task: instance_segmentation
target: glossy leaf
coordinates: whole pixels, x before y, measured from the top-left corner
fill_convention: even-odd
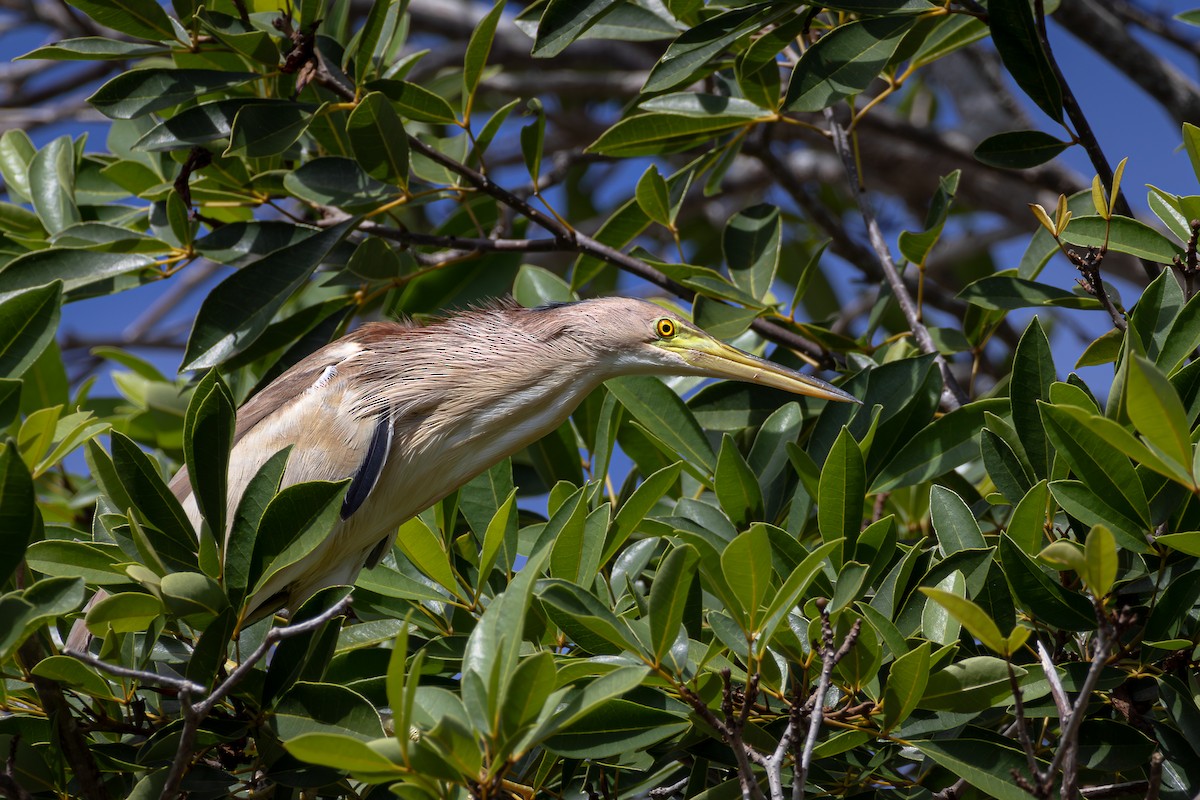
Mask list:
[[[990,166],[1011,169],[1030,169],[1052,160],[1071,145],[1041,131],[1011,131],[990,136],[979,144],[974,151],[975,158],[981,162]]]
[[[896,52],[904,35],[913,25],[912,19],[905,16],[860,19],[837,27],[806,50],[797,63],[789,84],[783,105],[785,111],[802,112],[819,111],[842,99],[863,92],[880,73]]]
[[[1031,100],[1054,120],[1062,121],[1062,90],[1049,59],[1042,47],[1031,8],[1025,0],[995,0],[989,7],[989,25],[994,43],[1008,71]]]
[[[171,107],[206,93],[239,85],[259,78],[253,73],[198,69],[147,68],[122,72],[102,85],[87,101],[100,112],[111,119],[132,119]]]
[[[727,224],[722,239],[722,247],[732,280],[741,289],[761,301],[765,302],[771,290],[779,264],[782,238],[782,225],[779,208],[768,204],[760,204],[743,210],[732,217]]]
[[[347,122],[347,130],[355,158],[360,166],[373,178],[403,187],[407,186],[409,174],[409,151],[407,135],[399,116],[388,99],[380,92],[371,92],[362,98],[351,113]]]
[[[580,3],[575,0],[551,0],[545,7],[539,22],[532,53],[536,57],[552,57],[559,53],[591,27],[597,24],[614,5],[614,0],[589,0],[585,3]]]
[[[302,285],[335,245],[351,231],[356,223],[350,221],[313,235],[295,244],[277,250],[228,277],[208,294],[201,306],[189,338],[182,369],[198,369],[212,367],[246,348],[264,331],[274,314],[292,294]]]
[[[153,40],[173,39],[176,33],[167,15],[159,4],[150,0],[69,0],[70,4],[104,26],[138,38]]]
[[[61,282],[55,281],[42,287],[31,289],[12,296],[0,303],[0,377],[20,377],[38,358],[54,338],[59,319],[62,288]]]
[[[699,556],[696,550],[687,544],[672,549],[660,564],[650,590],[649,603],[649,622],[652,652],[656,663],[661,663],[677,636],[683,618],[685,606],[695,573]]]
[[[861,526],[862,516],[862,498],[865,493],[866,477],[862,454],[858,444],[847,428],[843,428],[828,456],[821,472],[818,499],[818,523],[823,538],[827,541],[844,538],[847,548],[852,551]]]
[[[723,438],[717,461],[714,479],[714,488],[722,508],[734,523],[739,527],[763,516],[763,498],[756,475],[738,449],[732,438],[727,433]]]

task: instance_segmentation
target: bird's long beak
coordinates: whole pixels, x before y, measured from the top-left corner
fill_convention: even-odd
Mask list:
[[[703,376],[742,381],[779,389],[798,394],[828,400],[862,404],[859,400],[848,393],[828,383],[755,356],[717,340],[706,337],[689,337],[690,341],[676,351]]]

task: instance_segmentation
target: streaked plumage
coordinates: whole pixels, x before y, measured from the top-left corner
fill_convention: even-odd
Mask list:
[[[373,322],[326,346],[288,370],[240,409],[229,469],[229,519],[247,483],[270,456],[292,444],[283,484],[352,478],[339,522],[326,542],[303,561],[282,571],[249,601],[245,619],[298,604],[323,586],[352,583],[364,565],[374,565],[387,551],[399,525],[499,461],[559,426],[591,390],[609,378],[634,374],[677,374],[735,378],[834,400],[855,400],[841,390],[733,349],[654,304],[626,298],[604,298],[527,310],[510,302],[459,313],[426,325]],[[198,529],[199,513],[185,472],[178,474],[171,485]]]

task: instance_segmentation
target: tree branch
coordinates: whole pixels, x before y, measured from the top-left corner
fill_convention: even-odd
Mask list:
[[[867,229],[870,243],[877,256],[885,277],[907,322],[919,349],[926,354],[935,354],[935,360],[943,377],[942,405],[949,410],[954,410],[966,402],[967,398],[944,357],[938,352],[928,331],[923,322],[896,266],[864,191],[845,128],[835,119],[832,109],[826,109],[825,114],[835,150],[841,158],[850,190],[854,194]]]
[[[179,743],[160,796],[160,800],[171,800],[180,794],[180,784],[194,755],[195,744],[200,726],[220,701],[236,688],[278,642],[316,629],[346,612],[350,603],[349,598],[344,598],[328,609],[305,621],[270,630],[256,649],[206,697],[194,701],[192,696],[204,693],[204,687],[190,681],[110,664],[83,652],[75,650],[63,650],[66,654],[112,674],[174,689],[178,692],[183,720]]]

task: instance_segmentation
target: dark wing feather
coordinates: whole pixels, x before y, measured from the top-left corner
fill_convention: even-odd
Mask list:
[[[365,457],[353,477],[345,495],[341,511],[341,518],[345,519],[352,515],[363,503],[378,481],[383,469],[392,440],[393,426],[389,414],[384,413],[377,416]]]

